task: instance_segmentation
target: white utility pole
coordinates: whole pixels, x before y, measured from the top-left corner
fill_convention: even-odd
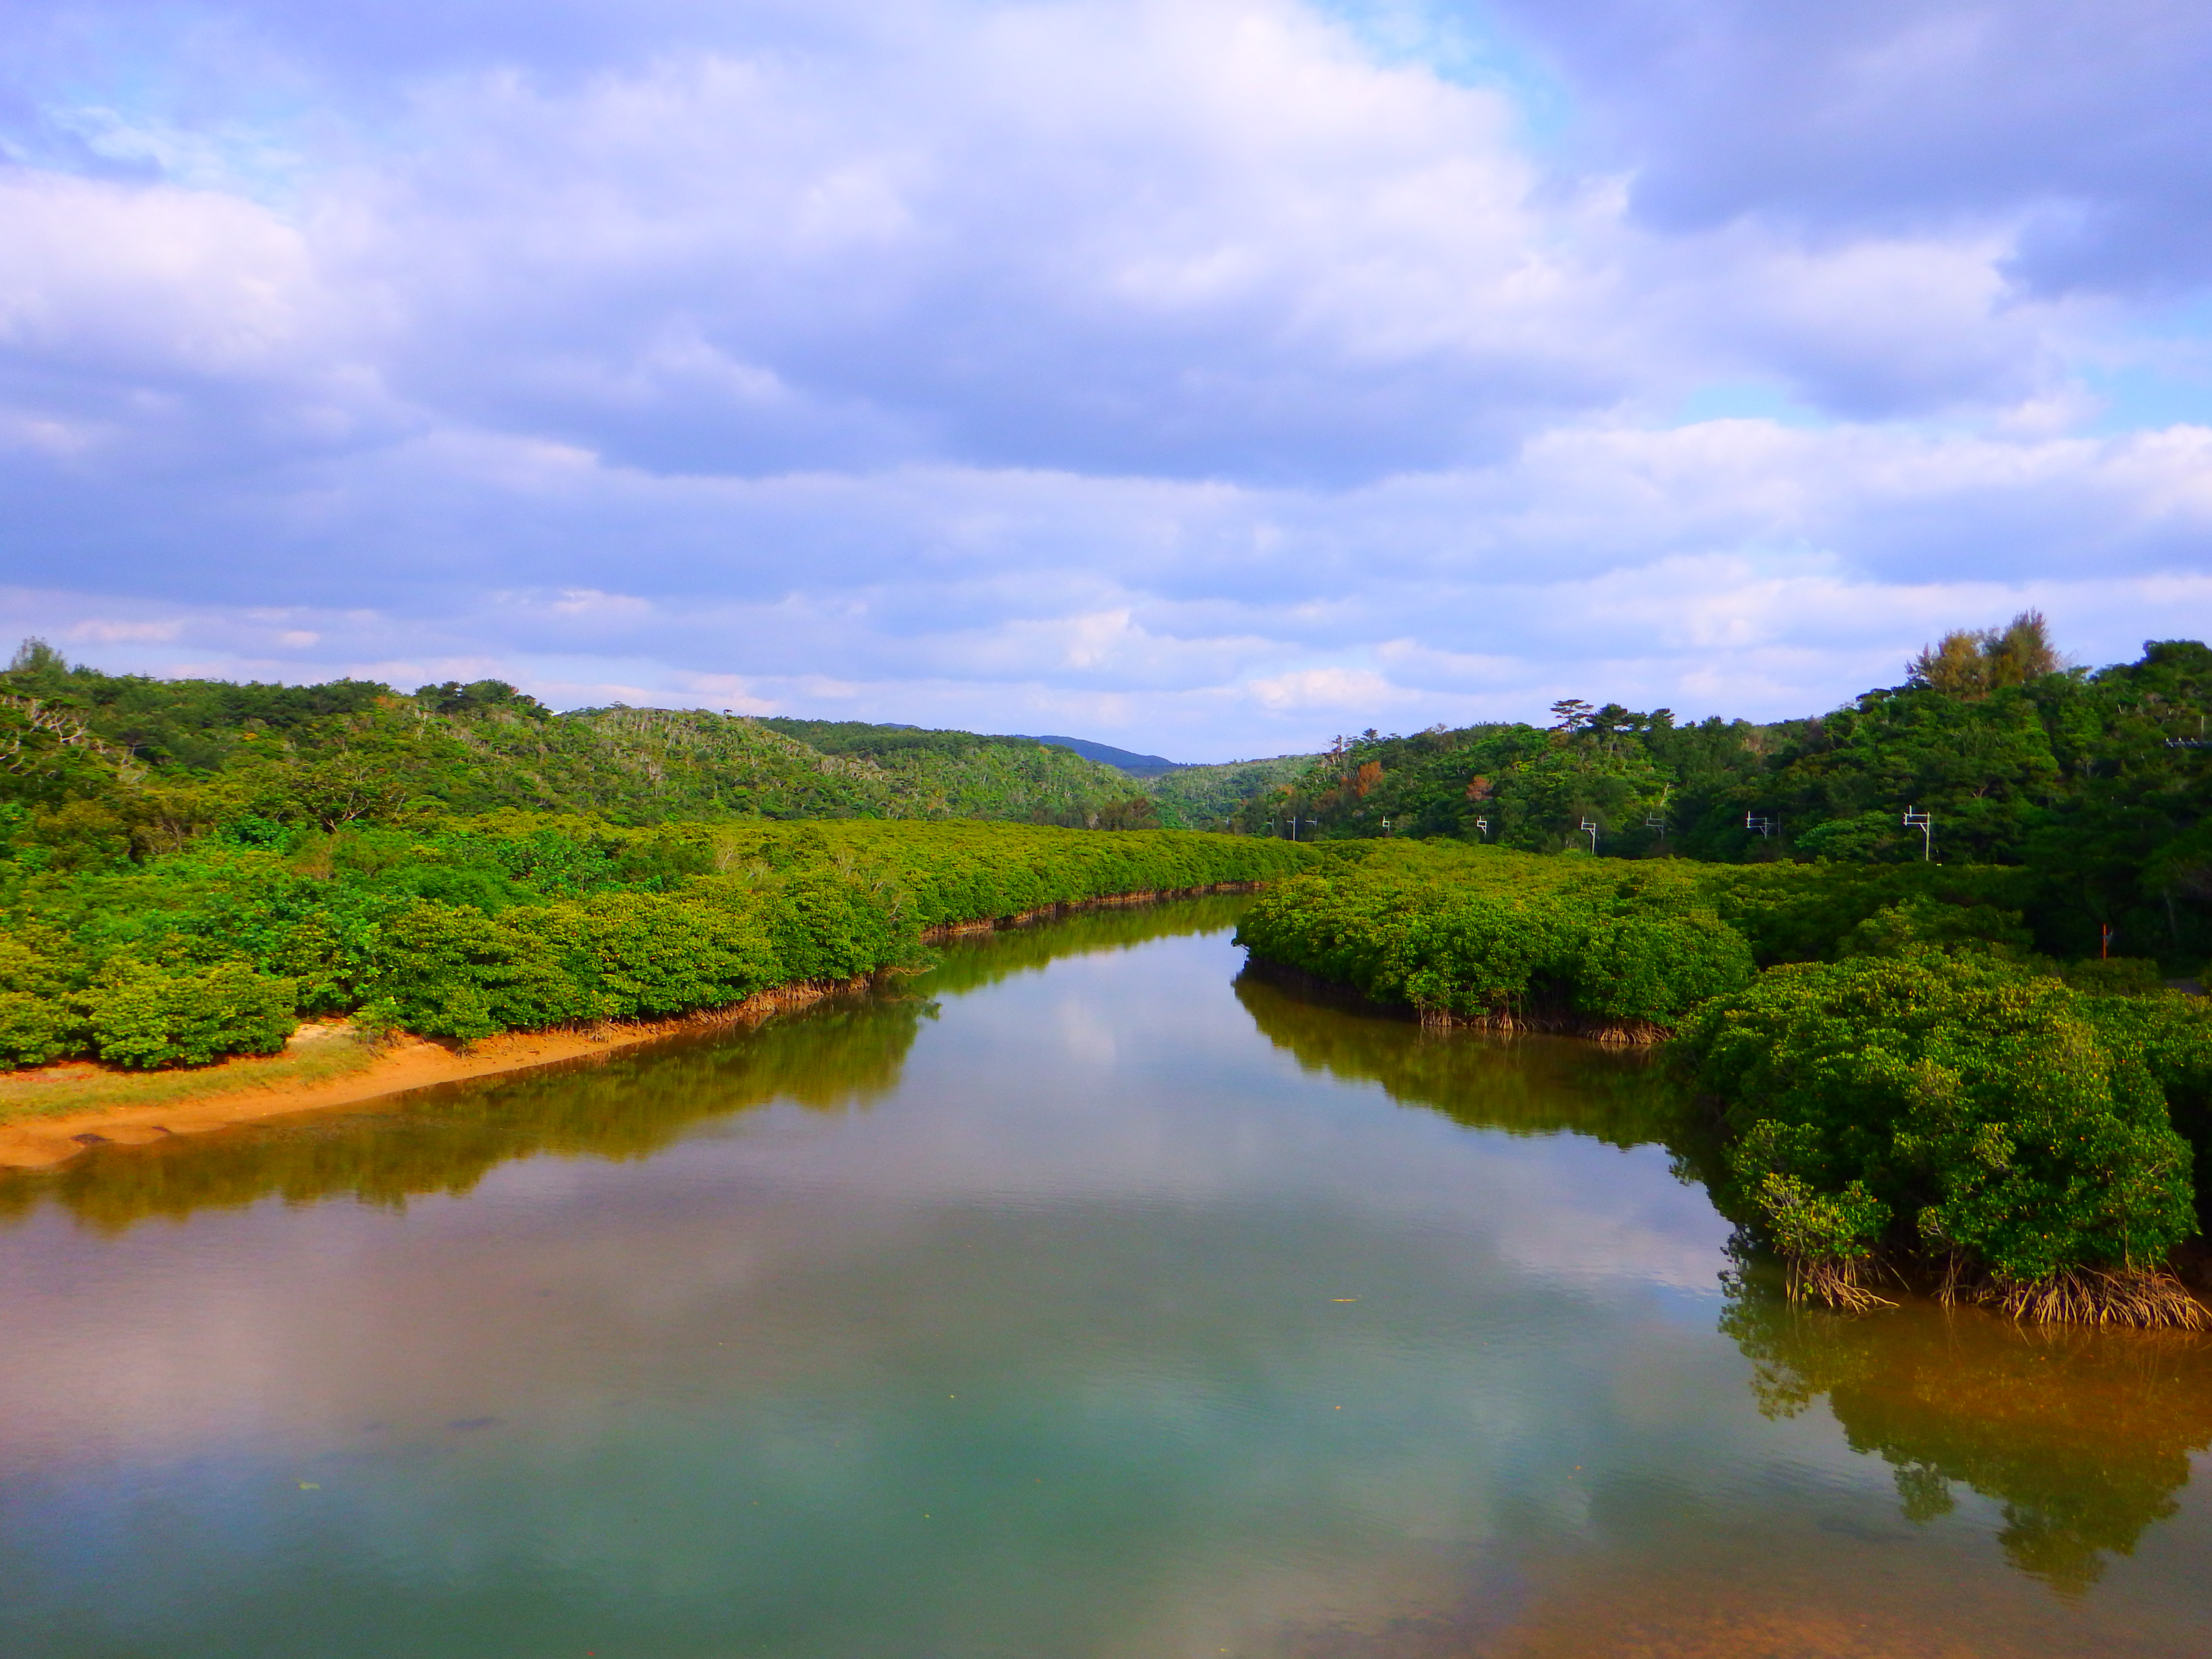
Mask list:
[[[1902,827],[1920,829],[1923,836],[1923,861],[1932,861],[1932,813],[1917,811],[1909,805],[1903,814]]]

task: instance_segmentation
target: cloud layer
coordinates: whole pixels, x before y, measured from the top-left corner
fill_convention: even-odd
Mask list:
[[[521,8],[488,0],[424,23],[398,10],[261,4],[226,9],[30,7],[0,42],[20,70],[0,100],[0,572],[6,617],[109,665],[282,676],[502,672],[568,703],[614,697],[1024,729],[1081,729],[1197,758],[1307,744],[1340,726],[1530,714],[1565,691],[1753,714],[1805,711],[1882,680],[1927,633],[2042,602],[2075,647],[2100,659],[2211,623],[2212,429],[2117,416],[2100,375],[2195,349],[2171,307],[2202,280],[2191,254],[2117,229],[2194,189],[2194,106],[2169,71],[2211,38],[2185,9],[2143,5],[2069,75],[2058,6],[2030,25],[1934,7],[1864,9],[1841,35],[1813,9],[1692,5],[1620,15],[1602,0],[1474,22],[1568,88],[1565,131],[1540,131],[1540,86],[1378,49],[1373,22],[1280,0]],[[2156,168],[2036,149],[2056,103],[2100,133],[2171,87]]]

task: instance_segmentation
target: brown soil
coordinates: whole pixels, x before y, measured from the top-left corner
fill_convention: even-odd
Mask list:
[[[778,1012],[866,987],[866,977],[853,981],[805,983],[777,988],[732,1006],[678,1018],[501,1034],[466,1047],[406,1036],[368,1048],[357,1066],[307,1082],[285,1075],[291,1054],[233,1059],[193,1073],[195,1079],[233,1083],[182,1098],[136,1103],[88,1105],[84,1110],[44,1109],[40,1115],[0,1122],[0,1168],[48,1169],[100,1144],[136,1145],[328,1108],[353,1105],[435,1084],[516,1071],[588,1055],[600,1054],[676,1033],[757,1022]],[[77,1064],[46,1069],[58,1091],[114,1076],[108,1068]],[[325,1042],[360,1042],[348,1032],[325,1038]],[[9,1081],[33,1081],[37,1074],[15,1073]]]
[[[309,1025],[277,1056],[235,1058],[188,1073],[145,1079],[149,1093],[172,1084],[161,1097],[138,1101],[107,1099],[142,1079],[110,1067],[80,1061],[0,1075],[0,1168],[50,1169],[100,1144],[135,1145],[325,1109],[353,1105],[440,1083],[507,1073],[614,1050],[673,1034],[747,1023],[867,986],[864,978],[848,982],[805,982],[772,988],[738,1004],[668,1020],[617,1023],[502,1034],[466,1047],[406,1036],[370,1048],[342,1026]],[[1257,884],[1237,883],[1184,890],[1145,890],[1042,908],[1018,915],[931,929],[925,940],[981,933],[1088,909],[1146,903],[1169,898],[1255,890]]]

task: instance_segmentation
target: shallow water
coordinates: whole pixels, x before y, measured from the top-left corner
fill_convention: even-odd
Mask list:
[[[1983,1315],[1914,1309],[1861,1322],[1788,1312],[1763,1288],[1724,1285],[1729,1229],[1695,1182],[1696,1148],[1668,1149],[1663,1085],[1648,1065],[1567,1041],[1440,1037],[1240,976],[1228,900],[1071,920],[963,946],[898,994],[560,1070],[423,1093],[394,1109],[90,1157],[63,1174],[0,1183],[0,1653],[9,1659],[595,1656],[599,1659],[1434,1659],[1459,1655],[2198,1655],[2212,1649],[2212,1511],[2191,1470],[2212,1439],[2212,1347],[2192,1339],[2027,1335]]]

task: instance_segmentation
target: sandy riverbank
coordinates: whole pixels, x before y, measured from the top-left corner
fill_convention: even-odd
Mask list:
[[[679,1018],[501,1034],[465,1048],[411,1037],[370,1045],[342,1025],[307,1025],[282,1054],[238,1058],[185,1074],[130,1074],[82,1063],[0,1076],[0,1169],[50,1169],[100,1144],[132,1145],[376,1100],[428,1085],[507,1073],[608,1053],[672,1035],[758,1022],[774,1014],[866,988],[862,978],[848,983],[809,983],[777,988],[732,1006]],[[96,1091],[112,1096],[141,1083],[157,1091],[163,1083],[189,1085],[190,1091],[136,1102],[125,1097],[70,1103]]]
[[[775,988],[738,1004],[676,1018],[501,1034],[466,1047],[410,1037],[370,1046],[342,1023],[307,1024],[280,1055],[236,1058],[191,1072],[139,1074],[82,1061],[0,1075],[0,1169],[51,1169],[99,1144],[143,1145],[167,1138],[365,1103],[436,1084],[508,1073],[606,1053],[679,1033],[758,1022],[774,1014],[866,988],[866,977],[848,982],[808,982]],[[1089,909],[1143,904],[1174,898],[1256,890],[1258,884],[1227,883],[1187,890],[1138,891],[1046,907],[1016,916],[941,927],[924,933],[926,941],[987,933]]]

